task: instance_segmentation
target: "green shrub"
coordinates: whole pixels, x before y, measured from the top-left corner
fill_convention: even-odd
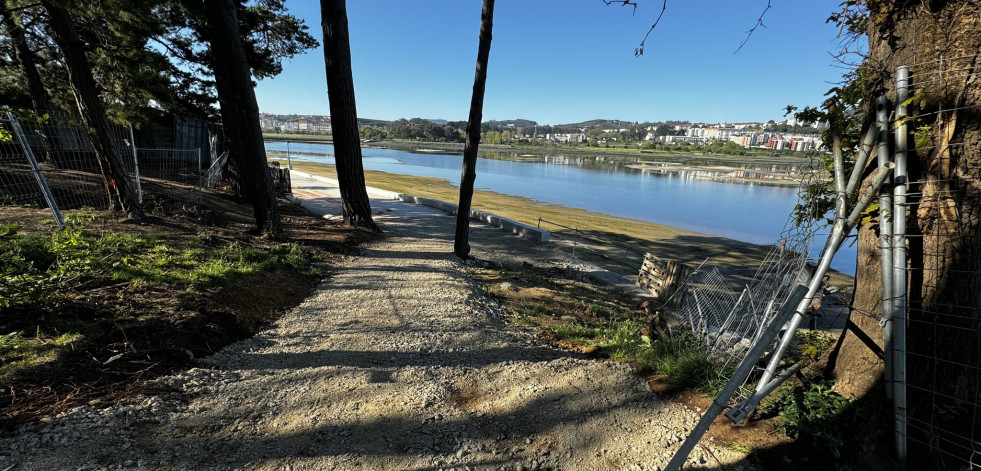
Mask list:
[[[854,439],[854,432],[857,428],[859,414],[853,402],[833,391],[834,381],[818,379],[808,379],[804,384],[785,390],[775,398],[763,404],[760,408],[762,412],[778,412],[780,417],[778,422],[780,429],[790,437],[826,450],[836,458],[841,458],[844,444],[849,440]]]

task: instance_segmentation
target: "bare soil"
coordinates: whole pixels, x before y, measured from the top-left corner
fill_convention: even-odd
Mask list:
[[[106,403],[139,394],[152,393],[146,381],[175,370],[194,366],[196,359],[210,355],[230,343],[246,338],[304,300],[322,279],[289,268],[238,279],[228,286],[195,293],[162,283],[144,287],[128,283],[88,285],[46,312],[0,311],[0,333],[43,330],[50,321],[86,323],[86,339],[73,343],[71,352],[0,385],[0,430],[9,432],[17,426],[85,404]],[[261,236],[254,228],[251,207],[234,201],[224,192],[207,192],[200,203],[169,214],[153,214],[142,224],[122,222],[119,215],[100,211],[107,229],[128,234],[153,234],[170,246],[206,249],[225,246],[232,241],[264,249],[288,242],[300,243],[312,258],[328,264],[333,257],[354,251],[361,242],[376,238],[375,234],[329,222],[283,199],[280,205],[286,238],[278,242]],[[19,223],[21,234],[49,234],[53,229],[52,216],[49,210],[3,205],[0,209],[0,224]],[[136,317],[131,313],[150,313]]]

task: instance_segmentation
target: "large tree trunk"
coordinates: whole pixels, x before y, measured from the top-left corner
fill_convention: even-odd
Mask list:
[[[110,127],[104,106],[98,94],[97,87],[81,41],[67,11],[50,0],[42,0],[41,3],[48,13],[54,40],[63,54],[71,86],[82,120],[89,129],[89,134],[110,198],[110,207],[114,207],[118,204],[129,217],[138,221],[143,219],[144,215],[128,177],[127,172],[119,153],[111,138]]]
[[[321,0],[322,27],[324,36],[324,55],[330,114],[335,154],[335,165],[342,202],[342,213],[344,222],[350,225],[379,231],[372,218],[370,204],[365,185],[352,71],[347,17],[345,0]]]
[[[470,214],[475,178],[475,170],[481,130],[482,110],[487,72],[487,68],[492,37],[494,0],[484,0],[482,9],[478,48],[478,52],[469,118],[466,133],[466,139],[460,187],[460,194],[455,232],[454,253],[460,258],[466,260],[470,251],[470,247],[468,239]]]
[[[923,98],[914,101],[911,115],[922,117],[909,123],[911,128],[922,127],[918,148],[910,154],[910,206],[906,215],[909,240],[907,369],[909,469],[956,469],[968,461],[981,433],[977,412],[981,398],[981,215],[981,77],[978,70],[981,43],[981,5],[973,1],[936,1],[932,2],[890,1],[879,2],[871,13],[868,33],[870,40],[866,77],[879,77],[877,86],[889,96],[894,96],[894,73],[898,66],[911,65],[912,93]],[[873,225],[859,229],[859,263],[852,321],[879,341],[882,329],[868,313],[875,313],[881,298],[878,239]],[[867,393],[881,373],[881,365],[863,344],[846,339],[835,369],[843,392],[857,396]]]
[[[44,85],[37,67],[37,56],[28,43],[26,34],[16,12],[11,9],[8,0],[0,0],[0,14],[4,25],[7,29],[15,46],[14,52],[15,58],[24,73],[32,103],[32,109],[38,116],[42,116],[52,111],[50,97]],[[52,144],[49,140],[43,140],[43,158],[56,166],[63,166],[62,162],[57,161],[55,153],[51,152]],[[52,141],[57,141],[58,133],[54,132],[47,137]]]
[[[262,232],[273,237],[280,237],[282,230],[276,197],[269,172],[259,120],[259,112],[252,82],[250,68],[246,58],[240,34],[235,3],[231,0],[203,0],[207,24],[207,30],[212,51],[212,61],[224,130],[229,147],[229,154],[240,177],[240,189],[245,200],[252,204],[257,227]]]
[[[39,115],[43,115],[51,110],[50,99],[37,68],[36,54],[30,49],[25,32],[17,16],[10,8],[8,0],[0,0],[0,14],[4,25],[8,31],[14,46],[15,57],[24,72],[34,111]]]

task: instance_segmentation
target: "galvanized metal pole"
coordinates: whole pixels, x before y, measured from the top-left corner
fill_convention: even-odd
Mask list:
[[[676,471],[681,469],[692,450],[697,444],[716,418],[720,415],[732,396],[750,374],[756,363],[770,345],[770,341],[759,341],[754,344],[731,377],[669,462],[665,467],[665,471]],[[788,300],[774,317],[764,331],[760,339],[770,339],[775,338],[788,319],[793,315],[796,302],[806,295],[808,288],[798,284],[789,296]]]
[[[47,182],[41,170],[34,154],[15,115],[11,112],[7,112],[7,117],[16,136],[32,169],[37,182],[59,228],[63,228],[65,224],[56,200],[51,192]]]
[[[895,428],[895,443],[897,459],[905,460],[907,449],[906,433],[907,429],[906,364],[906,332],[907,322],[906,309],[907,275],[906,270],[907,264],[906,231],[907,157],[907,108],[905,104],[910,84],[909,68],[904,66],[897,69],[896,92],[896,118],[899,125],[896,132],[895,181],[893,196],[893,298],[894,302],[893,341],[893,365]]]
[[[873,144],[880,132],[882,127],[874,127],[870,126],[861,144],[856,157],[855,162],[846,187],[846,194],[850,197],[858,190],[865,167]]]
[[[576,259],[576,249],[578,244],[579,238],[579,233],[578,228],[575,228],[574,231],[575,238],[574,243],[572,254],[573,261],[574,260]]]
[[[894,164],[889,163],[885,166],[880,167],[873,179],[872,184],[865,194],[856,202],[855,206],[847,216],[837,214],[833,230],[822,252],[819,263],[810,280],[808,293],[800,302],[766,368],[762,374],[753,397],[760,395],[769,388],[769,384],[776,374],[778,367],[794,337],[795,332],[803,319],[803,314],[814,298],[820,288],[822,281],[830,266],[831,261],[847,235],[860,219],[865,209],[877,195],[882,184],[892,171]],[[737,407],[741,408],[752,401],[745,401]],[[747,415],[751,411],[745,411],[740,417]]]
[[[138,155],[132,123],[129,126],[130,143],[131,143],[134,165],[134,172],[136,188],[137,189],[138,201],[141,205],[143,202],[143,194],[141,186],[141,181],[139,167]]]
[[[198,203],[200,204],[203,200],[203,177],[202,170],[201,149],[199,146],[196,153],[197,154],[198,172],[197,170],[198,179],[197,184],[198,192]]]
[[[893,364],[891,348],[892,344],[892,324],[894,316],[893,287],[892,219],[893,213],[890,183],[888,179],[880,192],[879,201],[879,220],[881,260],[883,312],[880,324],[883,328],[884,358],[885,370],[884,377],[887,398],[892,399],[893,395],[892,386],[893,377],[891,369]],[[879,128],[879,138],[877,155],[879,167],[888,164],[890,160],[889,142],[888,99],[883,96],[878,98],[876,103],[877,121]]]

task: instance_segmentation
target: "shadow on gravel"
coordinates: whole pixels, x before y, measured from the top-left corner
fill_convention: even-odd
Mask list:
[[[562,351],[547,347],[530,346],[528,347],[506,347],[472,351],[462,351],[458,350],[411,353],[388,351],[360,351],[322,350],[297,353],[242,353],[246,364],[262,365],[254,369],[287,369],[314,368],[334,366],[364,368],[395,368],[424,366],[447,367],[479,367],[511,361],[529,361],[533,362],[548,361],[564,358],[585,358],[585,356]],[[260,359],[247,359],[250,357],[263,357]]]
[[[527,461],[529,456],[566,460],[571,457],[597,453],[608,445],[603,433],[590,433],[584,430],[600,430],[594,427],[586,428],[571,441],[567,438],[559,448],[547,437],[551,430],[562,427],[572,427],[605,417],[649,399],[647,395],[637,394],[610,401],[589,397],[604,391],[583,391],[570,388],[539,396],[526,402],[520,407],[489,414],[478,414],[469,410],[465,418],[445,419],[439,414],[421,420],[391,415],[360,423],[339,425],[333,424],[319,424],[296,431],[257,438],[244,443],[216,440],[207,446],[213,453],[214,463],[205,463],[175,457],[172,466],[196,468],[225,466],[237,469],[255,467],[258,453],[263,461],[326,457],[334,457],[336,463],[345,469],[356,469],[360,465],[358,456],[369,456],[373,463],[378,463],[375,457],[386,457],[392,460],[386,469],[432,469],[471,466],[480,467]],[[186,444],[185,440],[159,437],[154,445],[172,449]],[[435,456],[438,462],[431,465],[411,466],[419,455]],[[310,404],[311,410],[324,405]],[[484,447],[469,446],[480,442]],[[610,469],[620,469],[612,463]]]

